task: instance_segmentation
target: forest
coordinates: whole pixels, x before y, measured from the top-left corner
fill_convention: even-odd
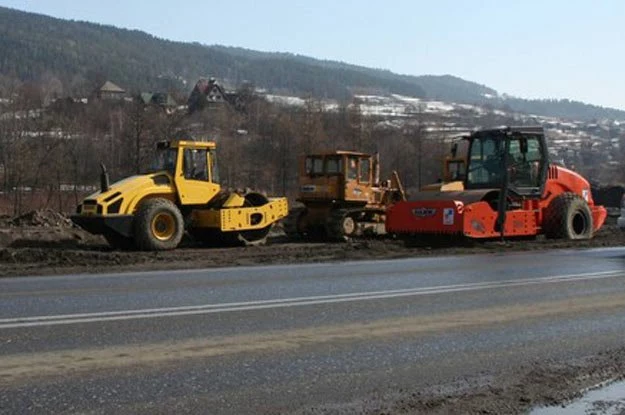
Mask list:
[[[14,99],[0,106],[0,213],[17,214],[35,208],[49,208],[70,213],[84,195],[95,190],[99,182],[100,164],[104,164],[114,180],[146,171],[150,168],[157,142],[172,139],[184,134],[191,134],[195,139],[216,141],[218,148],[218,161],[222,186],[232,188],[251,188],[273,195],[286,195],[293,199],[297,193],[298,157],[304,154],[345,149],[380,154],[383,178],[389,176],[392,170],[398,170],[407,187],[413,188],[440,178],[443,160],[449,151],[449,144],[444,137],[425,134],[422,123],[417,119],[407,121],[401,130],[381,128],[377,119],[363,116],[358,105],[344,105],[332,111],[326,110],[320,101],[310,98],[303,107],[284,107],[273,104],[256,95],[250,96],[243,112],[226,103],[211,105],[190,115],[185,105],[172,112],[158,105],[146,104],[138,99],[107,100],[91,99],[86,102],[70,99],[57,100],[43,109],[42,101],[46,89],[40,84],[20,85],[12,95]]]
[[[41,15],[0,7],[0,98],[6,98],[13,82],[45,82],[54,97],[80,96],[89,93],[95,86],[108,79],[134,92],[149,90],[167,91],[188,89],[200,77],[213,76],[237,86],[247,80],[257,87],[271,93],[340,100],[343,104],[350,102],[354,94],[397,94],[458,103],[484,105],[506,110],[542,115],[587,120],[607,118],[625,120],[625,111],[597,106],[575,101],[558,99],[523,99],[500,94],[492,88],[450,75],[427,75],[415,76],[394,73],[388,70],[367,68],[342,62],[322,60],[289,53],[261,52],[240,48],[168,41],[143,32],[84,22],[63,20]],[[413,73],[420,73],[420,67],[415,67]]]

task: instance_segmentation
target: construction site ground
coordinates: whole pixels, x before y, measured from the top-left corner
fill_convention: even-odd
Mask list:
[[[208,248],[195,245],[192,240],[185,240],[182,247],[174,251],[156,252],[120,251],[111,249],[102,237],[92,235],[75,226],[66,216],[50,210],[35,211],[16,217],[0,217],[0,277],[40,275],[182,269],[299,263],[402,258],[420,256],[454,255],[491,252],[620,246],[625,245],[625,234],[616,225],[616,219],[612,216],[592,240],[582,241],[548,240],[540,237],[535,240],[513,241],[465,242],[450,246],[435,247],[427,246],[407,248],[401,241],[388,238],[359,240],[341,243],[305,242],[288,242],[278,226],[272,233],[266,245],[251,247]]]
[[[112,250],[101,237],[91,235],[72,225],[66,216],[50,211],[35,211],[19,217],[0,217],[0,277],[81,273],[116,272],[236,266],[403,258],[418,256],[460,255],[479,253],[620,246],[625,245],[625,233],[618,229],[615,216],[609,217],[606,225],[590,241],[556,241],[540,238],[531,241],[485,242],[435,248],[431,247],[407,248],[402,242],[390,239],[356,241],[340,243],[287,242],[278,226],[266,246],[238,248],[204,248],[196,246],[189,239],[179,250],[164,252],[128,252]],[[579,390],[609,379],[621,379],[623,375],[623,349],[607,351],[598,355],[589,355],[587,359],[568,362],[537,362],[518,371],[515,375],[485,383],[461,386],[452,391],[425,391],[406,400],[406,407],[398,406],[396,413],[424,412],[429,413],[523,413],[538,403],[560,405],[579,395]]]

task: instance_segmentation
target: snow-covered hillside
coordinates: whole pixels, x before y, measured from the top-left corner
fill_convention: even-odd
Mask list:
[[[474,105],[430,100],[394,94],[386,95],[356,95],[347,108],[352,111],[357,110],[376,128],[395,129],[399,131],[407,125],[419,125],[434,138],[457,137],[460,133],[482,128],[506,125],[542,125],[545,130],[552,160],[580,170],[592,177],[599,174],[598,166],[609,172],[611,166],[616,170],[623,165],[625,150],[625,120],[617,120],[607,119],[588,121],[541,116],[497,109],[484,105]],[[306,107],[306,99],[275,95],[265,95],[268,101],[282,105]],[[330,100],[324,100],[319,103],[327,111],[336,111],[340,106],[338,102]],[[610,182],[610,177],[596,178]]]

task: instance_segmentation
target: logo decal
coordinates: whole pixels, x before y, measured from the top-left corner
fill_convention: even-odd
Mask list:
[[[443,225],[453,225],[454,223],[454,209],[452,208],[444,208],[443,213]]]
[[[436,209],[434,208],[416,208],[412,211],[414,216],[421,218],[430,217],[435,215],[436,213]]]

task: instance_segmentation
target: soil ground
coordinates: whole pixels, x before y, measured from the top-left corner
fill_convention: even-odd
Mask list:
[[[543,249],[600,247],[625,245],[625,233],[616,228],[615,217],[609,217],[606,224],[590,241],[574,241],[548,240],[539,237],[535,240],[501,242],[497,241],[464,243],[453,246],[436,247],[428,246],[407,248],[401,241],[390,239],[374,239],[335,243],[287,242],[279,228],[272,233],[267,245],[254,247],[208,248],[196,246],[191,240],[185,240],[182,247],[174,251],[160,252],[131,252],[112,250],[102,237],[92,235],[73,225],[67,217],[54,211],[45,210],[31,212],[18,218],[0,217],[0,277],[15,276],[134,271],[141,270],[203,268],[248,265],[402,258],[421,256],[448,255]]]

